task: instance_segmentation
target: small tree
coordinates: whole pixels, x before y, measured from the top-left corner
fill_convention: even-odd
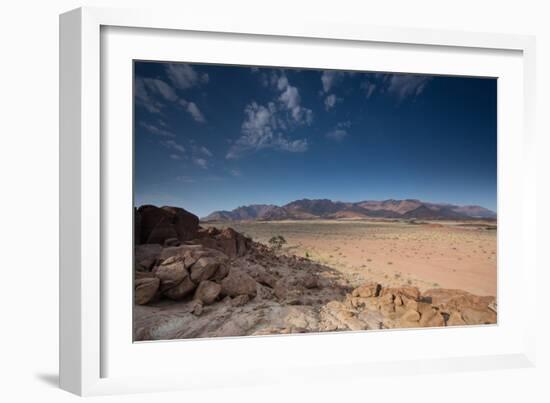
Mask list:
[[[279,250],[281,249],[283,245],[287,243],[286,239],[282,236],[280,235],[276,235],[278,236],[273,236],[268,242],[270,245],[272,249]]]

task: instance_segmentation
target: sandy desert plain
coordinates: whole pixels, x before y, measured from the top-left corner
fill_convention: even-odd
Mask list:
[[[459,289],[478,295],[497,296],[497,226],[495,221],[410,221],[377,219],[327,220],[311,220],[215,222],[201,223],[204,227],[231,228],[267,245],[270,237],[282,235],[288,243],[282,248],[281,253],[305,257],[339,271],[352,287],[374,281],[388,286],[413,285],[422,291],[435,288]]]

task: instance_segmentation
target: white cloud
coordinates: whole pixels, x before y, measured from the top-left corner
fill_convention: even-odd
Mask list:
[[[275,103],[271,102],[266,106],[252,102],[245,107],[245,119],[242,124],[241,131],[242,135],[231,147],[226,156],[229,159],[235,159],[240,157],[247,152],[260,150],[269,148],[292,152],[302,152],[307,150],[308,144],[306,139],[292,140],[286,137],[282,132],[287,130],[288,126],[284,119],[279,108]]]
[[[287,77],[283,75],[277,80],[277,89],[283,92],[279,96],[280,103],[285,107],[292,117],[293,121],[298,124],[311,124],[313,118],[313,114],[311,110],[301,106],[301,100],[299,92],[297,88],[289,84]]]
[[[231,146],[226,156],[227,159],[236,159],[247,153],[269,148],[277,150],[292,152],[305,152],[309,146],[306,139],[291,139],[287,134],[298,127],[310,125],[313,120],[313,112],[309,109],[302,106],[300,94],[298,88],[290,84],[288,77],[283,73],[272,71],[268,78],[264,73],[265,84],[271,87],[278,93],[274,100],[263,105],[254,101],[245,106],[244,118],[241,128],[241,135]]]
[[[180,99],[180,103],[182,106],[190,115],[196,122],[203,123],[205,122],[205,119],[202,113],[198,107],[194,102],[188,101],[184,99]]]
[[[421,94],[424,90],[427,84],[431,79],[431,77],[408,74],[393,74],[389,80],[389,84],[387,90],[389,93],[395,96],[401,101],[410,97],[415,97]]]
[[[336,103],[341,101],[341,98],[336,97],[336,95],[332,94],[331,94],[326,97],[324,102],[325,106],[325,108],[327,111],[333,108],[336,104]]]
[[[237,168],[233,168],[235,169],[230,169],[229,172],[232,176],[236,177],[240,177],[242,176],[242,172]]]
[[[327,93],[344,77],[346,73],[332,70],[327,70],[322,73],[321,78],[321,79],[323,90],[326,94]]]
[[[172,102],[177,101],[178,97],[173,89],[165,82],[159,79],[143,78],[143,82],[148,90],[153,93],[162,95],[161,96],[165,99]]]
[[[349,121],[338,122],[335,128],[327,133],[326,132],[326,137],[329,139],[337,141],[341,141],[346,137],[349,135],[348,130],[351,126],[351,122]]]
[[[205,119],[203,114],[196,103],[179,97],[174,88],[185,89],[208,82],[209,78],[207,74],[200,74],[190,66],[186,64],[168,64],[166,67],[167,74],[172,85],[169,84],[162,80],[155,78],[136,78],[135,83],[135,89],[136,103],[145,108],[152,113],[160,113],[164,105],[157,99],[159,98],[170,102],[179,103],[190,116],[197,122],[204,123]]]
[[[167,148],[174,150],[175,150],[181,153],[185,153],[185,147],[182,145],[173,140],[163,140],[162,142],[161,140],[161,144]]]
[[[193,157],[192,161],[198,166],[204,169],[207,169],[208,167],[208,162],[206,159],[198,157]]]
[[[166,71],[169,78],[173,84],[177,88],[182,89],[186,89],[203,84],[208,83],[209,79],[208,74],[201,74],[196,71],[193,67],[187,64],[181,63],[176,64],[170,64],[166,65]]]
[[[170,154],[170,158],[174,160],[180,160],[181,158],[181,156],[177,154]]]
[[[157,114],[161,112],[162,104],[152,98],[149,94],[144,83],[143,79],[137,78],[135,81],[135,87],[134,91],[136,105],[137,104],[141,106],[151,113],[157,113]]]
[[[326,134],[326,137],[333,140],[340,141],[344,139],[348,134],[348,132],[344,129],[334,129]]]
[[[351,121],[347,120],[349,121],[344,121],[337,123],[336,127],[339,128],[350,128],[352,124]]]
[[[175,137],[175,134],[170,131],[166,129],[155,126],[156,125],[149,124],[145,122],[141,122],[138,124],[153,134],[158,135],[156,136],[171,137]]]
[[[212,157],[213,155],[211,151],[207,148],[203,146],[202,145],[199,149],[200,152],[204,155],[208,157]]]
[[[360,86],[365,92],[367,99],[371,97],[376,89],[377,87],[378,86],[374,83],[368,80],[364,80],[360,85]]]

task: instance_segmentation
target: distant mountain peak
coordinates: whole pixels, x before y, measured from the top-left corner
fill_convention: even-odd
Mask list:
[[[279,206],[271,204],[255,204],[239,207],[230,211],[216,211],[201,220],[206,221],[229,221],[303,219],[337,219],[341,218],[352,219],[366,218],[417,219],[445,219],[454,220],[485,219],[496,219],[496,213],[483,207],[475,205],[466,205],[462,206],[445,203],[436,203],[424,202],[417,199],[389,199],[380,201],[368,200],[353,203],[337,201],[333,201],[329,199],[310,199],[304,198]]]

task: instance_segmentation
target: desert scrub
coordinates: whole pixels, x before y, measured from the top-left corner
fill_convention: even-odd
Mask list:
[[[276,250],[280,250],[281,249],[283,245],[287,243],[286,239],[282,236],[280,235],[279,235],[271,237],[268,242],[272,249]]]

